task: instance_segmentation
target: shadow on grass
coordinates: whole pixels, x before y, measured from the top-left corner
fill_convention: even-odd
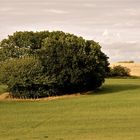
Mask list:
[[[140,91],[140,85],[136,85],[126,84],[121,85],[123,84],[119,84],[115,85],[105,85],[100,89],[96,90],[94,93],[91,94],[96,95],[109,94],[121,92],[126,91],[130,91],[139,89]]]

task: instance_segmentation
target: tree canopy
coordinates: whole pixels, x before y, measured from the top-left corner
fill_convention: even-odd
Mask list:
[[[17,32],[5,39],[1,41],[0,46],[1,47],[0,52],[1,57],[0,58],[0,80],[9,86],[9,89],[12,93],[14,95],[30,97],[34,95],[44,96],[48,96],[66,94],[75,92],[92,90],[97,88],[101,86],[104,81],[105,76],[109,69],[108,57],[101,51],[101,46],[96,42],[92,40],[86,40],[81,37],[78,37],[72,34],[66,33],[60,31],[52,32],[47,31],[39,32],[26,32]],[[8,73],[10,69],[11,73]],[[30,72],[32,73],[30,76]],[[32,94],[28,95],[25,94]]]

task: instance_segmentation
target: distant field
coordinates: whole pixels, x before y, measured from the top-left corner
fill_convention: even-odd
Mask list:
[[[100,91],[92,93],[93,94],[74,97],[45,101],[0,101],[0,140],[140,140],[140,79],[107,79],[106,83]]]
[[[127,67],[131,70],[131,75],[136,76],[140,76],[140,63],[112,63],[111,66],[121,65]]]

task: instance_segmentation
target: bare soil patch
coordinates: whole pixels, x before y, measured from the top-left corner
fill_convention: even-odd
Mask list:
[[[77,93],[69,95],[65,95],[57,96],[48,97],[33,99],[29,99],[15,98],[11,98],[9,93],[7,92],[0,95],[0,100],[5,100],[20,101],[46,101],[59,99],[68,98],[74,98],[72,97],[76,98],[75,97],[83,96],[87,94],[90,94],[91,92],[82,93],[81,95],[81,93]]]
[[[7,92],[0,95],[0,100],[10,99],[9,93]]]

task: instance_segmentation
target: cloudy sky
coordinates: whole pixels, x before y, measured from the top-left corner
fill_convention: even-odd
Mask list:
[[[113,62],[123,60],[132,60],[140,62],[140,0],[0,0],[0,40],[6,37],[16,31],[25,30],[30,30],[34,31],[47,30],[53,31],[54,30],[60,30],[72,33],[76,35],[81,36],[87,39],[92,39],[100,43],[104,52],[110,57],[110,61]]]

